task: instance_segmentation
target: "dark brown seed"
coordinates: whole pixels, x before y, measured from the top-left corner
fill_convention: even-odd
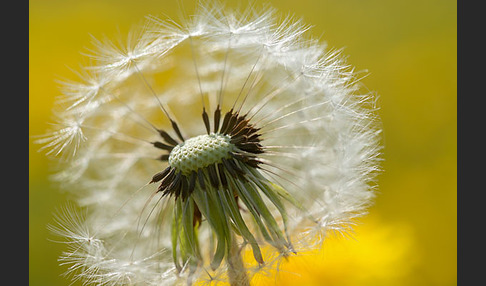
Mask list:
[[[151,181],[148,183],[152,183],[159,182],[161,180],[170,172],[171,168],[170,166],[164,170],[158,173],[153,176]]]
[[[241,176],[244,176],[245,174],[245,172],[238,166],[237,165],[234,161],[233,159],[228,159],[227,162],[235,172]]]
[[[204,124],[206,128],[207,132],[207,134],[210,134],[210,124],[208,115],[205,109],[203,107],[203,113],[202,115]]]
[[[245,162],[247,159],[248,158],[244,155],[240,153],[230,152],[230,155],[236,159],[240,161]]]
[[[264,152],[261,145],[257,143],[244,143],[236,145],[238,148],[244,151],[255,154],[260,154]]]
[[[218,105],[215,111],[214,116],[214,131],[215,133],[218,132],[220,120],[221,114],[221,110],[219,104]]]
[[[168,159],[170,155],[171,154],[164,154],[160,156],[156,159],[163,161],[168,161]]]
[[[216,170],[215,164],[212,164],[207,167],[209,175],[209,177],[211,184],[214,188],[218,188],[219,182]]]
[[[163,143],[158,141],[152,142],[152,144],[157,148],[165,150],[171,152],[174,147]]]
[[[239,130],[238,131],[238,132],[232,134],[232,136],[237,137],[249,134],[251,133],[250,130],[251,132],[251,127],[245,126],[245,127]]]
[[[189,183],[188,188],[189,195],[191,195],[194,190],[196,182],[197,173],[194,171],[193,170],[189,179]]]
[[[230,110],[230,111],[226,113],[224,117],[223,122],[221,129],[221,133],[225,134],[224,133],[224,129],[225,131],[229,123],[230,117],[231,119],[233,109]]]
[[[185,201],[189,196],[188,184],[186,176],[182,175],[181,176],[181,183],[180,194],[181,196],[183,201]],[[179,194],[176,194],[177,197]]]
[[[221,184],[223,187],[227,187],[227,181],[226,177],[224,173],[224,168],[223,164],[219,163],[218,165],[217,163],[218,172]]]
[[[248,125],[249,120],[244,120],[244,117],[242,116],[238,116],[238,113],[237,116],[236,121],[235,121],[232,129],[227,131],[230,134],[232,134],[236,132],[235,130],[238,129],[238,130]]]
[[[259,134],[253,134],[249,137],[248,137],[247,141],[250,142],[259,142],[261,141],[259,137],[261,135]]]
[[[244,135],[242,136],[236,137],[232,137],[230,141],[230,143],[235,145],[246,142],[249,139]]]
[[[254,159],[250,159],[245,163],[254,168],[259,168],[259,166],[257,166],[263,162],[258,161],[260,160]]]
[[[206,189],[205,184],[204,176],[202,172],[202,169],[198,169],[197,176],[198,174],[198,181],[201,188],[201,189],[205,190]]]
[[[175,140],[166,132],[163,130],[159,129],[157,130],[161,136],[166,142],[167,143],[174,146],[178,145],[179,143]]]
[[[234,136],[238,136],[236,135],[239,131],[248,126],[248,122],[250,121],[246,120],[242,120],[234,127],[236,128],[232,128],[234,129],[230,131],[230,135],[236,134]]]
[[[183,135],[182,137],[182,133],[181,133],[179,128],[176,122],[172,120],[171,119],[171,123],[174,130],[178,136],[181,141],[185,141]]]
[[[221,130],[221,133],[226,134],[228,134],[230,130],[232,130],[234,127],[234,125],[237,119],[237,114],[231,114],[231,116],[229,120],[228,124],[225,129],[226,130]]]
[[[229,172],[231,176],[235,177],[237,176],[237,172],[233,169],[231,165],[228,161],[227,159],[223,158],[222,161],[223,164],[226,169]]]
[[[158,192],[163,191],[165,191],[168,186],[172,183],[175,176],[175,172],[176,172],[175,168],[171,168],[170,172],[169,173],[162,181],[158,188]]]
[[[164,195],[168,194],[172,194],[171,195],[177,192],[180,187],[181,176],[181,172],[178,172],[171,184],[169,185],[165,191]],[[176,199],[178,196],[177,194]]]

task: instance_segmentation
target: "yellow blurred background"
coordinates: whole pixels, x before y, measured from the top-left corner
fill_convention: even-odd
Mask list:
[[[348,60],[358,71],[366,69],[370,74],[362,80],[366,87],[379,95],[380,115],[383,122],[384,134],[384,171],[379,177],[379,189],[375,204],[357,227],[352,238],[331,237],[320,251],[297,258],[281,265],[281,275],[277,280],[261,277],[254,278],[256,285],[457,285],[457,207],[456,185],[457,89],[457,9],[456,0],[400,1],[376,0],[275,0],[267,2],[284,14],[290,13],[303,18],[305,23],[313,25],[311,34],[328,42],[330,47],[343,48]],[[110,0],[29,0],[29,91],[29,135],[42,135],[48,127],[54,100],[60,93],[56,80],[74,77],[69,68],[77,69],[84,59],[80,52],[90,45],[90,36],[115,38],[126,35],[131,27],[142,23],[146,15],[177,17],[180,2],[188,12],[193,11],[194,1]],[[49,161],[30,140],[29,146],[29,231],[29,263],[30,285],[67,285],[71,282],[60,275],[66,268],[59,267],[56,260],[65,246],[51,242],[46,225],[53,222],[52,212],[64,204],[67,196],[49,182]]]

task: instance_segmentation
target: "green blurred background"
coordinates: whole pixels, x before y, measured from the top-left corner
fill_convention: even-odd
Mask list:
[[[303,17],[305,23],[314,25],[310,34],[328,42],[330,47],[343,48],[348,60],[358,71],[367,70],[370,74],[362,80],[366,87],[379,95],[380,113],[384,130],[384,171],[379,177],[379,192],[374,206],[357,227],[352,239],[329,239],[323,250],[288,263],[282,274],[279,285],[457,285],[457,279],[457,208],[456,183],[457,91],[457,8],[456,1],[446,0],[410,1],[366,0],[276,0],[267,2],[284,14],[289,13]],[[113,38],[126,35],[130,27],[142,23],[146,15],[178,17],[178,2],[182,4],[188,12],[193,11],[194,1],[106,0],[29,0],[29,91],[29,135],[43,134],[48,126],[55,97],[60,94],[55,80],[74,77],[69,68],[76,68],[85,60],[80,52],[90,45],[90,34],[98,38],[104,35]],[[48,181],[50,163],[31,140],[29,147],[29,231],[29,263],[30,285],[68,285],[70,281],[59,275],[66,269],[59,266],[56,260],[65,246],[50,242],[46,225],[52,222],[52,212],[65,203],[66,196]],[[261,278],[255,281],[263,285],[275,281]]]

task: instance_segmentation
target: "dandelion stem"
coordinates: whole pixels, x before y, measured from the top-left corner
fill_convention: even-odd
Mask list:
[[[241,254],[241,250],[236,241],[236,239],[233,234],[232,236],[230,248],[230,254],[228,258],[228,271],[229,281],[231,286],[249,286],[249,280],[242,259]]]

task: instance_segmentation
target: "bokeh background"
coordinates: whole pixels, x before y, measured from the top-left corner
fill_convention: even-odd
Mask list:
[[[377,0],[275,0],[267,2],[284,14],[290,13],[303,18],[306,23],[314,25],[310,34],[327,42],[330,47],[343,48],[348,60],[358,71],[367,70],[369,75],[362,80],[368,89],[379,95],[380,115],[383,123],[384,171],[379,177],[379,192],[374,205],[356,227],[352,238],[330,237],[323,249],[282,264],[280,275],[276,280],[260,277],[254,281],[259,285],[457,285],[457,198],[456,177],[457,97],[457,3],[451,0],[417,0],[399,1]],[[131,27],[142,23],[146,15],[178,17],[179,3],[189,12],[194,9],[194,1],[158,0],[29,0],[29,132],[31,136],[43,134],[47,128],[55,97],[60,94],[56,80],[67,78],[75,79],[69,68],[77,69],[84,59],[81,52],[90,45],[90,36],[115,38],[126,35]],[[56,260],[65,246],[52,242],[46,225],[53,222],[52,213],[66,202],[66,195],[49,182],[49,161],[30,140],[29,147],[29,285],[67,285],[71,282],[60,275],[66,268],[59,267]],[[236,6],[234,2],[229,1],[228,6]]]

